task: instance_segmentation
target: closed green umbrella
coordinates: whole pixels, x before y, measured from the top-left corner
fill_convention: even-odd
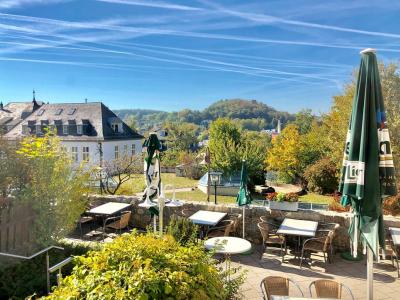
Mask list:
[[[353,103],[352,112],[346,142],[339,191],[343,194],[341,202],[343,206],[351,205],[354,214],[349,230],[349,234],[353,242],[353,256],[357,256],[358,237],[368,250],[368,299],[372,299],[372,277],[373,255],[377,256],[379,246],[384,247],[384,232],[382,210],[382,198],[396,194],[396,187],[394,173],[394,168],[387,125],[378,67],[374,49],[367,49],[361,52],[362,56]]]
[[[152,202],[150,198],[157,195],[157,190],[160,191],[161,185],[161,177],[160,160],[159,153],[162,149],[162,146],[158,138],[156,133],[151,133],[148,138],[144,141],[143,146],[145,148],[146,152],[144,160],[144,168],[146,187],[145,191],[144,196],[145,201],[138,205],[140,206],[148,208],[153,219],[154,223],[154,232],[156,229],[156,218],[159,214],[156,203]]]
[[[252,199],[250,193],[247,188],[248,178],[247,169],[245,160],[243,160],[242,164],[241,175],[240,188],[237,197],[236,201],[238,205],[243,207],[243,234],[243,238],[245,238],[245,206],[251,204]]]

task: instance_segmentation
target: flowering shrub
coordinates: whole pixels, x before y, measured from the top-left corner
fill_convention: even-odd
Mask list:
[[[102,250],[89,252],[89,256],[76,258],[76,264],[71,276],[64,278],[61,283],[47,299],[137,299],[141,300],[154,299],[228,299],[229,292],[225,285],[225,281],[210,255],[206,253],[202,245],[182,246],[169,235],[159,238],[152,234],[140,235],[133,233],[118,238],[111,243],[104,246]]]
[[[272,201],[276,201],[280,202],[284,201],[291,202],[298,202],[299,198],[299,195],[296,193],[284,193],[281,192],[277,193],[271,193],[267,194],[266,199]]]

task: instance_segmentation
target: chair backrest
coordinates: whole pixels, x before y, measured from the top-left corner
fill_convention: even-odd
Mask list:
[[[187,218],[193,215],[196,211],[190,209],[184,208],[181,213],[183,214],[181,215]]]
[[[324,246],[323,250],[326,251],[327,251],[331,243],[333,242],[334,232],[332,229],[331,231],[329,231],[324,242]]]
[[[317,298],[326,298],[341,299],[342,293],[342,287],[341,283],[332,280],[328,280],[322,279],[321,280],[317,280],[311,283],[309,287],[311,296],[312,294],[311,288],[313,284],[314,285],[316,293]]]
[[[233,230],[234,225],[234,221],[232,220],[224,220],[220,222],[222,228],[224,228],[224,236],[229,236],[230,234]]]
[[[126,211],[128,212],[124,212],[121,216],[121,217],[119,221],[119,225],[121,229],[127,227],[129,225],[129,221],[132,213],[131,211]]]
[[[263,222],[259,222],[257,225],[259,229],[263,239],[263,241],[266,241],[268,239],[269,233],[269,226],[268,224]]]
[[[232,232],[236,233],[237,231],[238,226],[242,217],[242,215],[240,214],[230,214],[229,217],[229,219],[233,220],[234,222],[232,229]]]
[[[281,296],[289,296],[289,282],[288,278],[276,276],[270,276],[263,279],[262,282],[263,287],[268,299],[270,299],[272,295]]]

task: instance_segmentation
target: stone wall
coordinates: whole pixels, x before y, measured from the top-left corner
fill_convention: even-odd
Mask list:
[[[255,243],[261,243],[261,236],[257,226],[260,216],[270,216],[273,218],[283,219],[285,217],[329,223],[338,223],[340,227],[335,237],[334,242],[336,249],[344,250],[349,248],[350,241],[347,232],[350,222],[350,214],[330,211],[320,211],[300,210],[296,212],[284,212],[276,211],[268,212],[265,207],[253,206],[245,210],[245,224],[246,238]],[[147,209],[137,207],[141,200],[133,196],[106,196],[94,195],[90,198],[98,205],[109,201],[118,202],[131,203],[133,213],[131,219],[131,226],[140,229],[145,229],[151,222],[151,218]],[[180,215],[183,208],[189,209],[194,211],[203,210],[231,213],[242,213],[242,209],[232,204],[221,204],[215,205],[211,203],[203,202],[186,202],[183,207],[175,208],[164,207],[164,224],[168,224],[168,220],[173,214]],[[400,227],[400,217],[385,216],[385,227]],[[242,223],[240,223],[238,230],[238,235],[241,236],[242,230]]]

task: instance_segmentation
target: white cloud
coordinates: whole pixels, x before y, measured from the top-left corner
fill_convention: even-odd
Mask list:
[[[149,7],[166,9],[191,11],[202,10],[202,8],[176,4],[158,1],[152,1],[144,0],[146,1],[134,0],[97,0],[97,1],[117,4],[121,4],[138,6],[142,6]]]
[[[6,8],[6,9],[24,6],[25,5],[44,4],[50,4],[64,1],[66,0],[1,0],[0,3],[0,8]]]

